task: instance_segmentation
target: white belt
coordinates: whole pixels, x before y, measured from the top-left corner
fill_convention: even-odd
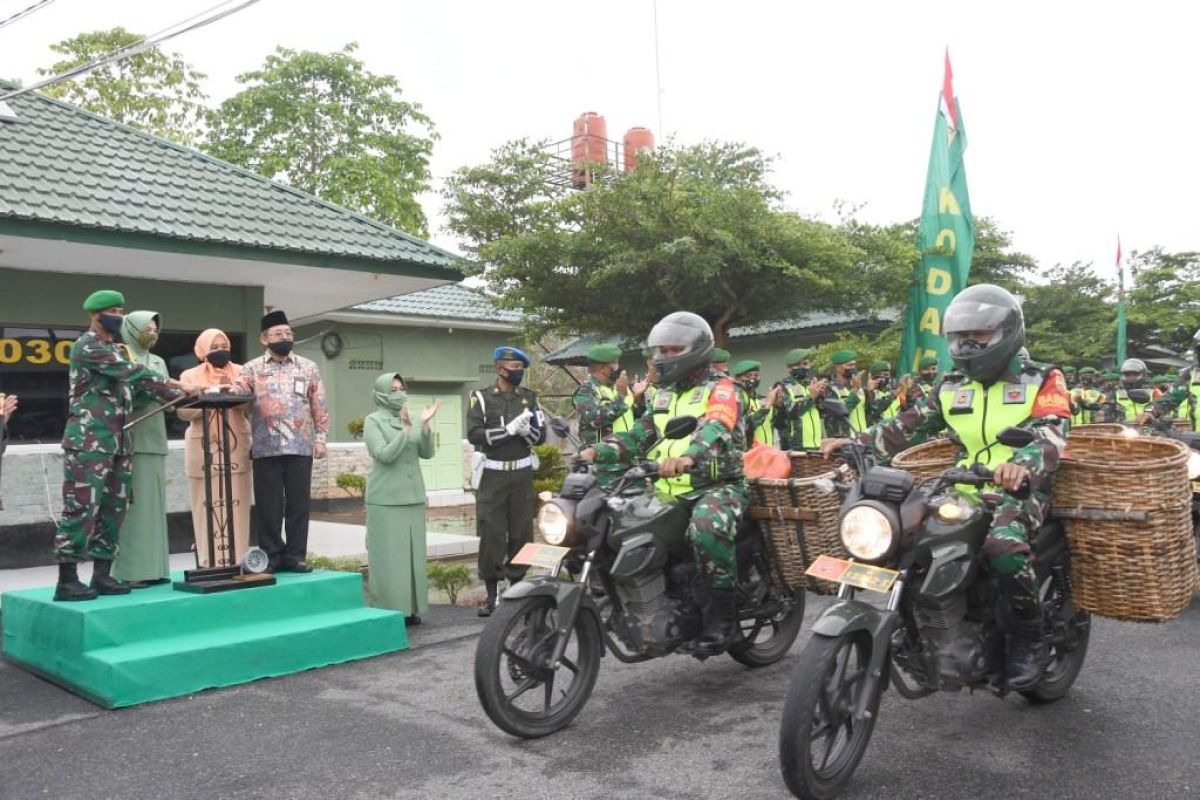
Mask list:
[[[504,471],[513,471],[522,469],[532,467],[533,463],[533,456],[528,456],[522,459],[511,461],[484,460],[484,469]]]

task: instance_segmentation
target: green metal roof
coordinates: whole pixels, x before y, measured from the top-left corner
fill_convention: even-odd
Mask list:
[[[0,122],[0,224],[20,235],[23,223],[31,223],[29,235],[48,235],[31,231],[41,225],[107,234],[130,241],[140,237],[218,246],[231,255],[240,249],[277,252],[283,262],[292,253],[310,261],[315,257],[420,266],[439,274],[456,259],[455,255],[391,227],[220,160],[36,93],[30,93],[8,101],[18,120]],[[13,87],[0,81],[0,90]]]
[[[518,311],[496,308],[484,292],[461,284],[449,284],[398,296],[373,301],[353,306],[353,310],[374,313],[469,321],[486,321],[517,325],[523,321],[523,315]]]

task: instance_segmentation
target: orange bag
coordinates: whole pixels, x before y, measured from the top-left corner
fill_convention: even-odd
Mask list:
[[[792,467],[790,459],[787,453],[775,447],[756,442],[750,450],[744,453],[743,459],[745,475],[749,479],[757,478],[788,479],[791,475]]]

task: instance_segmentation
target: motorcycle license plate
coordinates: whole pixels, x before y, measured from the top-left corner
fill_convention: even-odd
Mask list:
[[[545,544],[527,543],[511,560],[513,564],[523,565],[547,569],[551,575],[557,574],[563,560],[571,551],[567,548]]]
[[[826,555],[821,555],[806,569],[806,574],[818,578],[852,586],[862,589],[883,592],[889,591],[899,575],[898,571],[836,558]]]
[[[1200,480],[1195,480],[1191,482],[1192,492],[1195,494],[1200,493]]]

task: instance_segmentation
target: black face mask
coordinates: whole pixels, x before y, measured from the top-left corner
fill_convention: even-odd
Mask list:
[[[889,388],[890,382],[890,378],[885,377],[881,377],[877,379],[877,388],[883,390]]]
[[[111,335],[116,335],[120,333],[124,318],[120,315],[110,314],[99,314],[99,321],[103,329]]]
[[[935,380],[936,376],[936,372],[925,372],[920,374],[921,380],[926,383],[931,383]]]
[[[231,359],[231,352],[228,350],[216,350],[209,353],[206,360],[215,367],[222,368],[230,363]]]
[[[761,383],[761,379],[745,380],[743,385],[746,390],[751,393],[756,393]]]
[[[268,349],[273,353],[281,357],[285,357],[292,352],[294,345],[293,341],[288,341],[284,341],[272,342],[267,345]]]
[[[846,369],[843,374],[845,379],[848,380],[854,378],[857,373],[857,369],[852,368],[850,369]]]
[[[798,381],[802,381],[808,379],[810,374],[809,368],[805,367],[798,367],[791,369],[790,374],[792,378]]]
[[[503,377],[511,384],[514,386],[520,386],[523,380],[524,374],[524,370],[506,370]]]

